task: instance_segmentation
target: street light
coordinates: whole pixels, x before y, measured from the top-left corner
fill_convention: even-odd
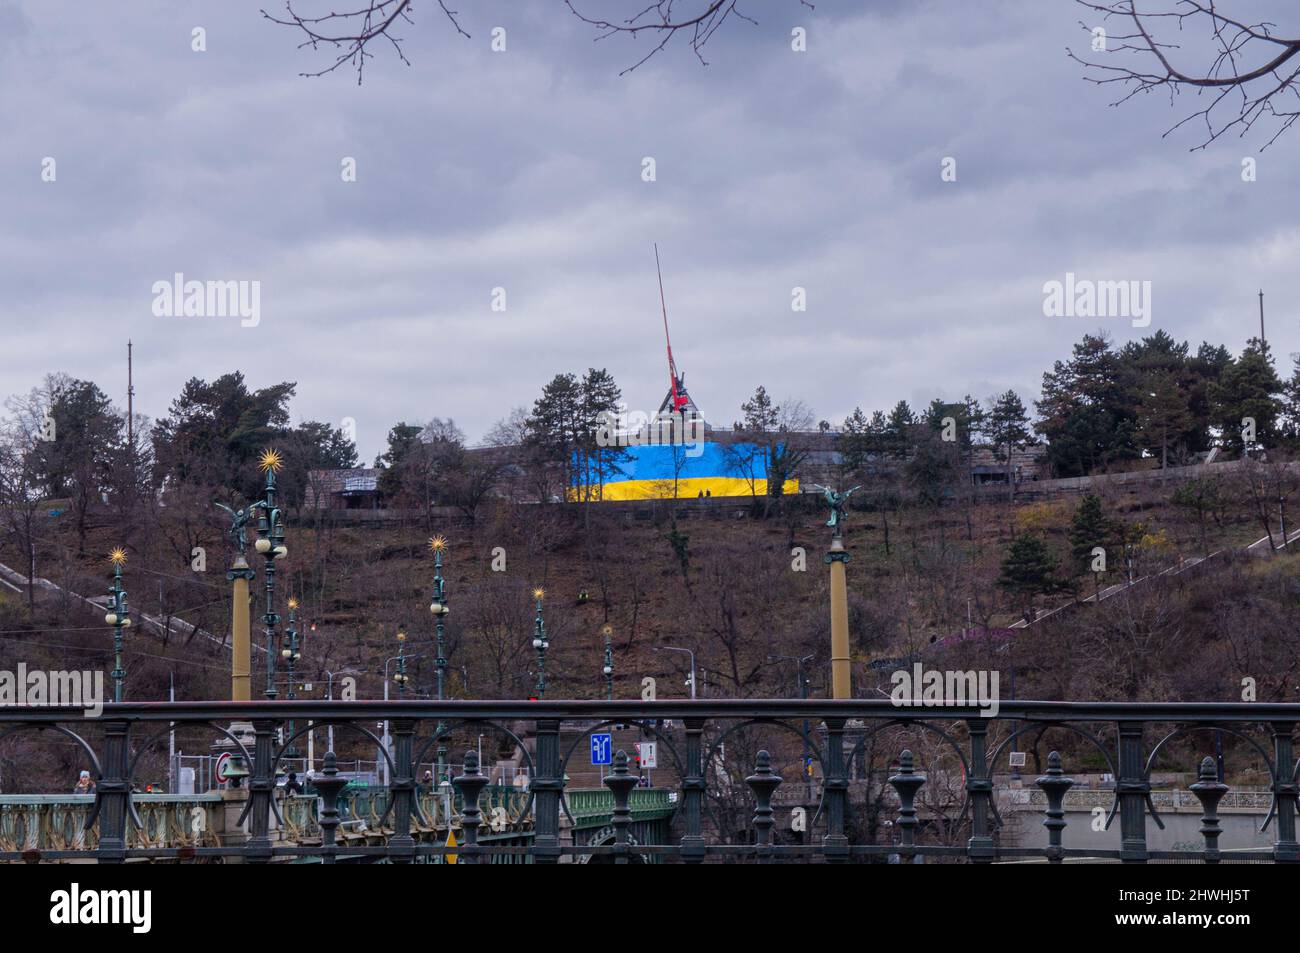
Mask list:
[[[537,664],[538,680],[536,686],[537,699],[542,699],[545,695],[545,656],[549,643],[545,630],[542,612],[542,603],[544,595],[544,589],[536,588],[533,592],[536,607],[535,632],[532,644],[537,653]]]
[[[389,701],[389,664],[395,661],[399,663],[398,673],[392,678],[399,686],[399,693],[404,694],[406,681],[405,668],[404,642],[406,638],[404,627],[400,625],[397,638],[399,645],[399,655],[386,659],[383,672],[383,695],[384,701]],[[390,748],[389,721],[386,717],[382,723],[382,744],[385,754]],[[389,766],[386,758],[381,758],[383,763],[384,785],[389,783]],[[413,656],[409,658],[419,658],[423,656]]]
[[[123,667],[123,630],[131,625],[126,591],[122,587],[122,567],[126,560],[126,552],[120,547],[116,547],[110,554],[109,558],[114,568],[113,584],[108,593],[107,607],[108,611],[105,616],[105,623],[114,627],[114,644],[115,666],[111,674],[114,685],[114,702],[123,702],[124,681],[126,673]]]
[[[287,672],[287,700],[294,700],[296,696],[295,689],[295,663],[301,659],[299,635],[297,627],[297,614],[298,602],[294,597],[287,600],[289,618],[284,637],[284,647],[281,652],[281,656],[285,660]],[[295,744],[291,741],[284,754],[290,758],[295,758],[299,755]],[[289,720],[287,724],[288,733],[291,738],[295,731],[295,721]]]
[[[275,505],[277,471],[283,464],[283,459],[275,449],[267,449],[260,456],[259,465],[266,475],[264,498],[252,505],[259,511],[257,527],[258,538],[253,548],[265,558],[265,611],[263,617],[266,639],[267,673],[265,696],[273,701],[278,695],[275,685],[275,627],[280,621],[274,607],[275,583],[275,561],[288,555],[284,541],[284,524],[281,511]]]
[[[602,670],[606,680],[607,699],[613,700],[613,677],[614,671],[613,662],[612,639],[613,626],[607,623],[601,628],[604,636],[604,664]]]
[[[445,590],[445,581],[442,575],[442,556],[446,546],[446,539],[440,535],[429,540],[429,547],[434,553],[434,587],[429,609],[435,620],[435,662],[436,694],[439,701],[445,699],[445,671],[447,664],[444,639],[445,616],[449,612]],[[445,729],[445,723],[440,720],[437,724],[438,746],[436,752],[436,773],[440,782],[448,776],[444,766],[446,762],[446,749],[442,734]]]
[[[654,651],[667,651],[683,653],[689,655],[690,661],[691,673],[687,683],[690,689],[690,696],[691,700],[695,700],[697,696],[696,689],[697,682],[695,654],[691,649],[672,646],[660,646],[654,648]]]
[[[407,638],[404,625],[399,625],[397,636],[399,648],[399,653],[397,657],[397,671],[393,678],[398,687],[399,698],[404,697],[407,683],[409,679],[406,673],[406,658],[404,652],[404,645]]]

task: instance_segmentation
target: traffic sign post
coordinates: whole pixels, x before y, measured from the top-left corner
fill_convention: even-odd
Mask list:
[[[226,770],[227,766],[232,758],[231,752],[223,752],[217,758],[214,764],[214,782],[218,784],[223,784],[227,781]]]
[[[647,769],[652,769],[657,768],[657,742],[651,741],[638,742],[637,747],[641,767]]]
[[[590,737],[591,765],[612,765],[612,733],[593,733]]]

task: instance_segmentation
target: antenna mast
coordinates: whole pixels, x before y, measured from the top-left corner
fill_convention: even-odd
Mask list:
[[[680,412],[687,404],[687,398],[678,391],[678,376],[672,354],[666,311],[666,307],[658,249],[655,242],[654,247],[661,302],[667,349],[668,364],[670,373],[670,390],[672,401],[672,408],[674,413]]]
[[[133,398],[134,394],[133,379],[133,344],[129,338],[128,343],[128,445],[130,453],[134,454],[133,411]]]

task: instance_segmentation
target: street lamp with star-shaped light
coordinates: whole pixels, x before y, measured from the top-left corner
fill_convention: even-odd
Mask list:
[[[114,649],[115,665],[111,675],[114,685],[114,702],[123,702],[125,674],[123,667],[124,629],[131,625],[126,591],[122,586],[122,567],[127,559],[126,551],[118,546],[108,556],[114,568],[113,584],[108,594],[105,623],[114,628]]]
[[[259,466],[266,475],[263,499],[252,505],[258,510],[257,537],[254,549],[265,558],[265,610],[263,616],[266,643],[267,669],[265,696],[273,701],[278,695],[275,685],[275,671],[276,647],[275,628],[280,620],[275,610],[275,574],[274,561],[288,555],[284,541],[284,524],[281,510],[276,505],[276,473],[283,464],[283,459],[277,450],[267,449],[259,457]]]

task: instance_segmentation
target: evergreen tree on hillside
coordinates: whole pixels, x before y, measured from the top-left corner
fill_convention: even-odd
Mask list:
[[[1097,546],[1107,550],[1115,540],[1115,526],[1104,514],[1100,498],[1094,494],[1089,494],[1082,499],[1073,516],[1068,534],[1075,577],[1091,572],[1094,577],[1095,588],[1099,594],[1101,573],[1092,572],[1094,559],[1093,551]]]
[[[1120,361],[1138,418],[1136,435],[1140,448],[1158,456],[1164,456],[1164,439],[1170,450],[1184,450],[1192,453],[1205,451],[1212,445],[1210,432],[1211,416],[1207,388],[1218,379],[1222,369],[1231,359],[1225,350],[1212,348],[1204,344],[1195,355],[1189,354],[1189,344],[1177,342],[1162,329],[1140,341],[1127,343],[1120,353]],[[1144,425],[1142,407],[1152,401],[1152,380],[1172,380],[1183,408],[1183,414],[1169,414],[1172,393],[1163,394],[1163,414],[1168,419],[1176,418],[1180,429],[1152,435],[1149,418]],[[1162,384],[1170,393],[1174,388]]]
[[[1284,408],[1285,420],[1282,426],[1283,435],[1294,450],[1300,447],[1300,355],[1295,356],[1291,377],[1286,383],[1284,391]]]
[[[1022,602],[1025,620],[1034,621],[1034,596],[1055,592],[1060,587],[1055,575],[1057,564],[1044,541],[1034,534],[1023,533],[1014,539],[1001,565],[997,585]]]
[[[907,402],[900,400],[891,411],[887,420],[887,431],[885,436],[887,444],[887,452],[896,459],[906,459],[910,454],[915,444],[913,429],[919,422]]]
[[[55,440],[37,440],[33,446],[34,473],[51,498],[68,498],[78,532],[78,552],[84,555],[88,514],[92,505],[99,502],[102,494],[115,488],[119,474],[115,472],[119,462],[126,459],[126,429],[124,416],[115,410],[110,399],[93,383],[59,374],[47,379],[51,385],[48,417],[54,428]]]
[[[564,494],[577,485],[586,487],[584,499],[597,499],[605,482],[612,474],[619,472],[619,463],[627,457],[625,451],[617,446],[602,447],[597,444],[597,432],[604,414],[614,414],[619,408],[621,391],[607,370],[590,368],[581,379],[572,373],[556,375],[545,387],[542,394],[535,403],[527,424],[528,441],[546,463],[560,474]]]
[[[630,455],[625,448],[615,445],[601,446],[597,439],[601,421],[608,415],[614,415],[618,411],[621,399],[621,390],[610,373],[605,369],[589,368],[580,385],[580,416],[582,431],[579,441],[579,453],[583,470],[582,483],[589,487],[596,487],[594,498],[602,498],[604,482],[623,471],[622,465]],[[661,434],[664,438],[675,439],[675,435]]]
[[[1008,390],[994,400],[987,416],[985,433],[993,447],[996,458],[1007,463],[1008,498],[1014,500],[1015,483],[1014,464],[1015,452],[1026,448],[1034,443],[1033,437],[1023,402],[1013,390]]]
[[[925,505],[936,506],[951,495],[960,470],[961,458],[960,445],[955,441],[949,442],[942,439],[941,432],[922,427],[914,444],[912,453],[905,465],[906,478],[917,494],[918,501]]]
[[[231,372],[209,383],[195,377],[186,382],[179,397],[172,402],[168,415],[157,421],[151,432],[155,461],[154,478],[157,485],[173,482],[227,488],[249,498],[256,498],[262,479],[255,460],[264,448],[272,445],[287,432],[290,417],[288,407],[297,385],[285,382],[250,392],[241,372]]]
[[[1087,335],[1075,345],[1069,362],[1056,361],[1052,370],[1043,374],[1042,395],[1037,404],[1040,419],[1034,428],[1048,440],[1047,456],[1057,476],[1083,476],[1121,460],[1132,459],[1139,455],[1133,440],[1134,415],[1122,363],[1104,334]]]
[[[1240,454],[1247,448],[1243,441],[1244,431],[1253,421],[1254,437],[1253,445],[1269,447],[1276,446],[1280,435],[1280,420],[1284,387],[1275,370],[1269,346],[1258,338],[1251,338],[1240,356],[1223,370],[1218,382],[1211,388],[1210,393],[1216,423],[1221,429],[1221,443],[1227,450]]]
[[[1217,476],[1202,477],[1187,481],[1178,486],[1171,497],[1171,503],[1177,506],[1192,510],[1197,516],[1202,554],[1209,555],[1206,520],[1207,515],[1213,515],[1217,522],[1218,516],[1226,501],[1221,482]]]
[[[848,476],[866,471],[870,451],[869,420],[860,407],[855,407],[854,411],[845,418],[837,443],[840,454],[842,468]]]
[[[1144,376],[1140,385],[1136,388],[1137,414],[1135,437],[1140,446],[1157,456],[1161,461],[1161,469],[1167,468],[1170,447],[1180,444],[1192,422],[1187,393],[1182,389],[1176,371],[1160,370]]]
[[[386,501],[396,500],[401,491],[403,470],[412,453],[418,445],[422,427],[400,422],[390,429],[387,439],[387,449],[376,458],[375,466],[381,470],[377,483],[379,496]]]
[[[1227,348],[1221,345],[1215,346],[1203,341],[1194,357],[1189,358],[1188,369],[1191,381],[1189,388],[1189,410],[1193,419],[1193,430],[1189,433],[1188,448],[1196,452],[1209,450],[1215,443],[1211,428],[1215,426],[1215,420],[1210,392],[1220,379],[1224,370],[1232,363],[1232,357]]]
[[[544,386],[542,395],[535,401],[527,423],[527,441],[546,464],[560,474],[561,496],[573,485],[574,463],[573,457],[577,442],[581,437],[582,395],[577,377],[573,373],[558,374]]]
[[[761,460],[767,491],[763,509],[765,517],[774,503],[783,496],[785,483],[795,477],[814,446],[804,435],[811,428],[816,417],[799,399],[788,399],[778,406],[760,384],[752,397],[741,404],[743,420],[739,427],[752,444],[748,448],[742,443],[728,445],[724,449],[729,468],[749,481],[752,493],[755,488],[753,469],[755,462]]]

